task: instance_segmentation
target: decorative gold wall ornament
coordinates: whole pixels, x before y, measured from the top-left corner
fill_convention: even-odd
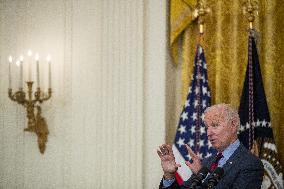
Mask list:
[[[246,15],[249,22],[249,28],[252,29],[253,29],[253,23],[255,19],[255,14],[258,15],[258,4],[257,0],[248,0],[243,3],[243,13]]]
[[[38,137],[38,145],[41,153],[43,154],[45,150],[45,145],[47,141],[47,135],[49,134],[48,130],[47,125],[44,119],[41,115],[41,111],[40,104],[45,101],[46,101],[51,98],[52,91],[50,87],[48,90],[48,93],[46,94],[43,93],[40,88],[37,88],[37,91],[33,93],[32,89],[33,81],[28,81],[30,82],[26,82],[28,86],[28,90],[27,93],[23,91],[23,89],[20,89],[20,90],[13,93],[11,88],[9,88],[8,94],[10,99],[25,107],[26,108],[28,123],[27,122],[28,127],[23,130],[25,131],[34,132]],[[35,106],[37,109],[37,114],[35,117]],[[26,93],[28,96],[26,99]]]
[[[206,2],[205,4],[204,0],[199,0],[196,5],[195,9],[193,13],[193,16],[196,18],[198,18],[199,29],[199,33],[202,34],[204,33],[204,26],[205,18],[206,14],[210,13],[210,8],[206,7]]]
[[[204,0],[198,0],[193,11],[193,20],[198,19],[199,29],[199,33],[202,34],[204,33],[204,25],[206,13],[207,14],[211,12],[211,9],[208,7],[206,7],[206,4]],[[192,6],[186,1],[184,0],[183,1],[190,10]]]
[[[35,55],[36,67],[36,74],[37,88],[35,92],[33,92],[33,85],[31,69],[32,64],[32,60],[28,59],[25,64],[28,69],[28,76],[26,84],[27,84],[27,89],[26,93],[23,89],[23,68],[24,60],[23,56],[20,56],[20,60],[17,60],[16,63],[20,69],[19,82],[19,90],[13,93],[12,88],[12,83],[11,64],[13,63],[13,59],[10,55],[9,60],[9,82],[8,95],[11,100],[16,102],[24,107],[25,107],[27,113],[26,115],[28,120],[27,127],[23,130],[36,134],[38,138],[38,145],[40,153],[44,154],[46,147],[47,137],[49,133],[46,121],[41,114],[41,106],[40,108],[41,103],[50,99],[52,94],[51,85],[51,60],[50,56],[47,57],[48,69],[48,90],[46,93],[41,90],[40,85],[39,62],[39,55],[37,54]],[[32,56],[32,52],[29,49],[28,54],[30,58]],[[35,112],[35,107],[36,109],[36,115]]]

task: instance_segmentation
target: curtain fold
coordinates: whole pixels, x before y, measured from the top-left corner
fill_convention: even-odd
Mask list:
[[[183,35],[184,31],[193,20],[193,11],[197,0],[171,0],[170,7],[170,45],[172,58],[174,63],[177,64],[178,62],[178,38]]]
[[[248,36],[248,22],[246,17],[243,13],[243,1],[211,0],[205,1],[212,11],[206,17],[203,44],[206,56],[208,71],[209,83],[212,95],[212,104],[224,102],[232,104],[237,109],[239,107],[247,63],[248,46],[247,42]],[[284,166],[284,151],[279,149],[284,149],[284,122],[281,118],[284,114],[284,90],[283,86],[284,82],[284,21],[284,11],[283,0],[273,0],[271,1],[259,1],[258,7],[259,9],[254,26],[258,33],[257,42],[258,50],[264,85],[270,113],[273,131],[280,157],[281,162]],[[177,11],[192,12],[196,2],[191,1],[192,8],[184,1],[172,0],[170,3],[170,44],[172,48],[180,38],[182,42],[182,47],[180,50],[182,58],[182,92],[182,100],[186,98],[189,82],[191,77],[196,43],[197,45],[198,29],[197,22],[193,21],[191,16],[187,15],[187,22],[183,21],[183,29],[176,32],[173,28],[173,24],[178,25],[179,20],[177,15],[182,15],[182,12],[178,13]],[[175,54],[174,61],[177,62],[177,55]],[[173,11],[173,6],[180,8]]]

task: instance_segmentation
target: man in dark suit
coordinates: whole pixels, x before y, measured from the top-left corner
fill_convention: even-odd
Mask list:
[[[260,189],[264,173],[264,169],[261,161],[243,146],[238,139],[237,135],[240,124],[238,113],[230,105],[224,104],[219,104],[207,108],[205,112],[204,122],[207,129],[207,135],[209,140],[212,145],[218,152],[218,156],[212,156],[202,161],[199,158],[191,149],[187,144],[186,147],[191,158],[191,162],[187,161],[186,164],[191,170],[193,174],[188,181],[184,182],[182,186],[178,185],[175,179],[175,173],[180,165],[176,164],[172,149],[170,145],[164,144],[157,150],[157,152],[161,160],[161,165],[164,173],[163,178],[160,184],[160,188],[176,189],[191,188],[195,176],[203,167],[207,167],[210,171],[214,171],[215,167],[220,167],[224,170],[224,174],[217,184],[214,188],[219,189]],[[207,188],[208,178],[211,177],[207,175],[199,188]]]

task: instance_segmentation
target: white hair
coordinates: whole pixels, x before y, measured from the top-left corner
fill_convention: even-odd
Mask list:
[[[234,109],[231,105],[222,103],[223,104],[218,104],[211,106],[207,108],[206,109],[204,113],[215,112],[219,114],[221,116],[223,116],[224,120],[228,123],[230,121],[234,121],[236,127],[239,128],[240,126],[240,120],[238,112]]]

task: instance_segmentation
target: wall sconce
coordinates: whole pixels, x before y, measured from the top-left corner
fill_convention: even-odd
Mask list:
[[[11,85],[11,64],[13,63],[13,59],[10,55],[9,60],[9,84],[8,95],[11,100],[16,102],[21,105],[26,109],[28,122],[27,123],[27,127],[23,130],[26,131],[31,132],[36,134],[38,138],[38,146],[41,154],[43,154],[46,148],[47,137],[49,133],[46,121],[41,115],[41,106],[40,108],[41,103],[50,99],[52,94],[51,85],[51,60],[50,56],[47,57],[48,69],[48,90],[46,94],[41,90],[40,85],[39,61],[39,56],[37,53],[35,56],[36,68],[36,72],[37,88],[35,92],[33,92],[33,83],[35,83],[31,80],[32,68],[31,70],[32,65],[32,61],[27,61],[28,71],[28,81],[26,82],[27,86],[27,90],[26,93],[23,89],[23,71],[24,57],[20,55],[20,59],[15,62],[20,68],[20,72],[19,87],[18,91],[13,93]],[[32,56],[32,52],[28,50],[28,56],[30,57]],[[36,114],[34,113],[36,108]]]

